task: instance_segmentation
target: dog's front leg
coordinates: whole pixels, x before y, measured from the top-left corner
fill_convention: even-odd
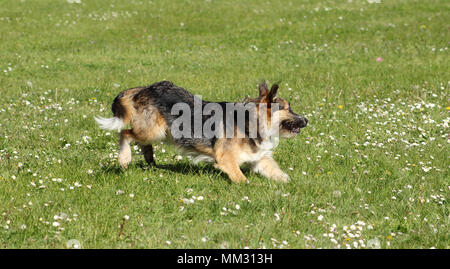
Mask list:
[[[229,177],[234,183],[247,183],[248,181],[244,174],[242,172],[238,164],[235,160],[233,155],[228,154],[222,154],[220,157],[216,158],[216,162],[214,166],[219,169],[226,173]]]
[[[273,179],[277,181],[286,182],[288,182],[290,178],[286,173],[281,170],[276,162],[272,157],[266,156],[264,157],[258,161],[253,163],[252,167],[253,171],[262,175],[265,177]]]

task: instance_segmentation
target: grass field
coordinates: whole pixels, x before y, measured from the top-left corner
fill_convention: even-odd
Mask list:
[[[0,248],[361,248],[449,248],[449,97],[449,32],[450,2],[445,0],[409,1],[308,1],[160,1],[156,0],[106,1],[15,1],[2,0],[0,13]],[[296,139],[282,141],[273,156],[290,176],[292,182],[285,184],[270,181],[243,168],[251,184],[231,184],[227,177],[209,164],[193,165],[166,143],[159,143],[155,153],[158,167],[148,169],[136,145],[132,163],[127,170],[120,169],[116,159],[118,152],[117,133],[100,130],[93,120],[94,115],[111,117],[110,105],[117,93],[125,89],[167,79],[208,100],[241,101],[244,97],[257,95],[257,83],[263,79],[281,82],[280,95],[290,101],[295,111],[307,117],[310,123]]]

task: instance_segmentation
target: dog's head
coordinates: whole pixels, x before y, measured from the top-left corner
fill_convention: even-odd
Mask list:
[[[268,88],[266,83],[262,82],[259,86],[259,98],[248,98],[244,101],[248,102],[252,102],[266,105],[267,107],[268,119],[270,120],[271,115],[277,118],[277,123],[279,126],[279,133],[281,137],[289,138],[297,136],[300,132],[300,129],[307,126],[308,120],[304,117],[296,113],[292,110],[289,102],[284,99],[276,96],[279,88],[278,84],[273,84],[270,90]]]

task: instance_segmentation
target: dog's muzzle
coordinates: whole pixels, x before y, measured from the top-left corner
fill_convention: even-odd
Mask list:
[[[308,122],[309,121],[305,118],[301,116],[297,116],[292,120],[282,122],[283,128],[288,130],[292,133],[298,134],[299,132],[300,134],[300,129],[306,127]]]

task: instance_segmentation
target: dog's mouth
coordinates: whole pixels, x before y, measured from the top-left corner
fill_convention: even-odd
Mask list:
[[[300,127],[294,127],[289,131],[292,133],[299,134],[300,132]]]
[[[288,120],[282,121],[282,128],[291,133],[296,135],[299,134],[302,128],[306,127],[307,123],[307,120],[302,118],[297,118],[299,119],[292,120]]]
[[[282,122],[282,128],[290,133],[295,134],[299,134],[300,132],[301,126],[297,124],[294,123],[296,122],[289,121],[286,121]]]

